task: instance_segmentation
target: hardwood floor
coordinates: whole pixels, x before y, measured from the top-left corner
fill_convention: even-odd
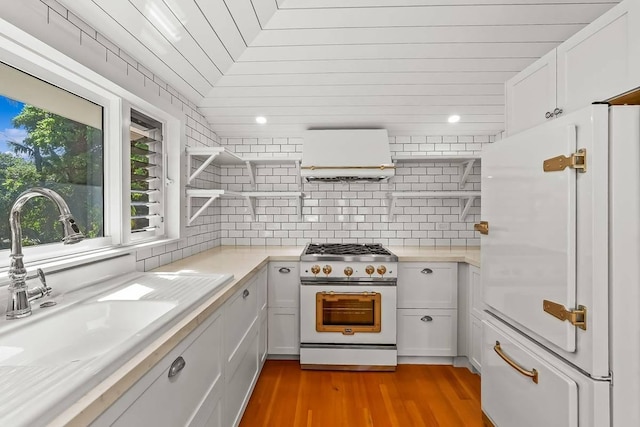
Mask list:
[[[483,427],[480,400],[480,377],[471,373],[465,368],[454,368],[450,366],[422,365],[399,365],[396,372],[349,372],[327,371],[301,371],[298,361],[282,361],[268,360],[265,365],[239,427],[438,427]]]

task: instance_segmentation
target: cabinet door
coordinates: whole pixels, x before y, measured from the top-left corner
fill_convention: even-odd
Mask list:
[[[471,316],[471,325],[470,342],[469,344],[470,348],[469,361],[477,371],[481,372],[481,364],[482,342],[482,323],[480,319],[474,316]]]
[[[640,59],[634,56],[633,50],[637,48],[639,38],[633,39],[640,21],[636,15],[638,7],[631,4],[636,2],[622,2],[576,34],[557,48],[558,106],[566,112],[574,111],[597,101],[602,101],[635,88],[639,83],[637,64]]]
[[[176,359],[174,354],[160,362],[165,368],[160,375],[120,416],[112,425],[124,427],[142,425],[167,426],[200,425],[199,418],[215,419],[215,415],[208,412],[222,393],[222,355],[221,351],[222,331],[220,316],[216,316],[216,320],[202,332],[194,342],[179,355],[185,366],[173,376],[169,377],[170,369]]]
[[[224,412],[225,426],[229,426],[234,427],[238,425],[250,397],[253,385],[257,379],[258,371],[258,333],[253,333],[245,340],[248,344],[240,355],[240,360],[235,370],[225,371],[226,381],[226,385],[224,397],[225,401],[223,412]]]
[[[546,121],[545,113],[554,111],[556,104],[556,53],[554,49],[515,76],[507,82],[505,87],[506,95],[506,119],[507,135],[512,135],[524,130],[531,128]]]
[[[298,307],[299,303],[299,263],[295,262],[273,262],[269,264],[268,283],[268,303],[269,307]]]
[[[457,308],[457,263],[401,263],[399,267],[397,288],[398,308]]]
[[[259,334],[259,363],[261,367],[266,360],[268,347],[268,318],[266,315],[265,318],[261,320]]]
[[[237,359],[243,343],[250,329],[254,327],[258,317],[257,298],[257,281],[253,280],[238,291],[225,305],[224,319],[225,327],[224,343],[226,364]]]
[[[268,318],[268,353],[276,355],[296,355],[300,353],[299,313],[297,308],[270,308]]]
[[[257,295],[257,303],[258,309],[260,316],[265,315],[266,317],[267,301],[267,291],[268,293],[267,284],[267,269],[265,266],[258,274],[256,279]]]
[[[399,356],[457,356],[457,310],[453,309],[399,309],[397,315],[397,344]]]
[[[482,318],[482,313],[486,307],[482,299],[482,287],[481,274],[480,269],[474,266],[469,266],[469,288],[471,299],[470,303],[471,313],[472,316],[476,316],[478,318]]]

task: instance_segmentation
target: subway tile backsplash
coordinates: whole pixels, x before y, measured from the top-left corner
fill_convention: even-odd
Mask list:
[[[297,214],[297,200],[284,198],[260,198],[255,200],[256,217],[253,222],[245,201],[241,199],[223,199],[219,201],[220,241],[221,245],[302,245],[309,242],[380,243],[387,245],[435,246],[479,246],[479,235],[473,229],[473,224],[479,220],[481,199],[476,199],[464,220],[459,216],[465,203],[455,198],[399,198],[391,216],[389,210],[389,193],[405,191],[454,191],[459,189],[458,181],[462,173],[459,164],[442,162],[397,163],[396,176],[386,183],[302,183],[303,198],[301,219]],[[221,166],[213,167],[208,188],[221,188],[233,191],[299,191],[296,168],[292,165],[272,165],[256,167],[256,189],[251,184],[245,167]],[[425,155],[479,154],[483,144],[491,142],[490,136],[390,136],[391,155]],[[221,144],[240,155],[254,155],[269,157],[302,152],[302,138],[221,138]],[[463,190],[480,190],[480,164],[475,164]]]

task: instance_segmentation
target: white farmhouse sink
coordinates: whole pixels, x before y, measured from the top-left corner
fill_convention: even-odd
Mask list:
[[[37,322],[33,322],[0,336],[0,366],[22,366],[27,365],[50,366],[86,360],[100,356],[114,349],[143,330],[154,321],[164,315],[176,306],[176,302],[150,301],[103,301],[76,305],[56,312]]]
[[[0,322],[0,422],[0,426],[43,426],[114,372],[128,360],[168,330],[232,279],[232,275],[191,275],[155,273],[130,273],[103,283],[94,284],[68,294],[58,296],[59,304],[53,308],[37,308],[29,318]]]

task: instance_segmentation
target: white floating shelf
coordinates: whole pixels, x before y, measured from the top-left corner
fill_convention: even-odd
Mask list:
[[[263,157],[252,156],[242,157],[223,147],[187,147],[186,152],[188,156],[188,161],[189,167],[191,167],[193,158],[205,159],[201,166],[189,176],[188,183],[190,183],[203,171],[211,164],[224,165],[245,165],[249,173],[252,186],[256,186],[254,165],[281,164],[295,164],[298,188],[301,188],[300,169],[301,155],[295,154],[285,156]]]
[[[394,163],[401,162],[410,163],[437,162],[459,163],[459,175],[458,188],[462,190],[467,181],[470,174],[475,163],[480,161],[481,157],[478,155],[441,155],[443,156],[435,155],[406,155],[402,156],[395,156],[391,158]]]
[[[402,198],[456,198],[460,200],[464,200],[465,204],[460,213],[460,219],[464,220],[469,210],[476,198],[480,198],[482,192],[478,191],[428,191],[424,192],[395,192],[389,193],[388,200],[389,198],[389,216],[393,219],[394,215],[393,210],[396,206],[397,199]]]
[[[255,220],[255,198],[296,198],[297,202],[297,209],[298,217],[301,218],[302,214],[302,199],[305,195],[301,192],[239,192],[217,189],[187,189],[186,193],[187,197],[188,223],[189,225],[219,197],[225,197],[244,198],[249,208],[252,220]],[[191,212],[192,198],[204,198],[209,199],[193,215]]]
[[[392,162],[440,162],[461,163],[465,163],[469,161],[474,161],[481,160],[480,155],[401,155],[397,156],[392,156]]]

